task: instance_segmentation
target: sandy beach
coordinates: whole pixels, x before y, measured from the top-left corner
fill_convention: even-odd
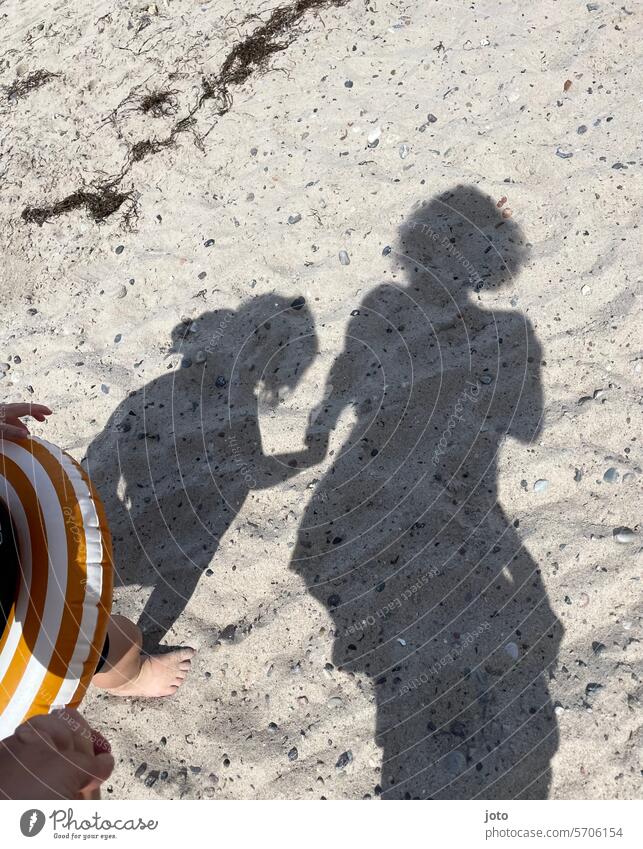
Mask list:
[[[192,675],[176,696],[165,700],[122,700],[90,690],[82,712],[112,743],[117,765],[102,796],[123,799],[633,798],[640,794],[641,323],[640,216],[641,182],[641,9],[631,3],[357,0],[235,5],[227,0],[89,3],[73,0],[0,0],[0,224],[3,264],[0,390],[3,401],[39,401],[55,411],[47,423],[32,428],[82,461],[106,503],[118,559],[114,609],[141,624],[151,644],[198,648]]]

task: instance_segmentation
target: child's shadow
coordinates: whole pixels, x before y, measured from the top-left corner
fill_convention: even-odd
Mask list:
[[[302,298],[294,300],[274,295],[257,297],[233,311],[223,310],[203,313],[196,321],[180,324],[173,330],[173,350],[182,354],[181,365],[130,394],[113,413],[104,429],[89,447],[85,465],[103,500],[113,536],[115,566],[118,583],[154,587],[139,621],[147,644],[157,645],[186,607],[203,572],[211,566],[219,543],[251,490],[268,488],[285,480],[304,466],[321,460],[307,451],[269,457],[263,453],[258,420],[258,389],[275,402],[281,392],[295,387],[319,350],[314,325]]]

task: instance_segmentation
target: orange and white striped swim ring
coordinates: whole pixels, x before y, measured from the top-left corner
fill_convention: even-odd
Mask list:
[[[16,440],[0,440],[0,496],[10,515],[18,551],[17,593],[0,640],[0,740],[10,735],[20,723],[29,718],[65,706],[76,707],[82,699],[95,670],[105,638],[112,597],[112,563],[111,540],[102,505],[82,467],[61,449],[41,439],[33,438]]]

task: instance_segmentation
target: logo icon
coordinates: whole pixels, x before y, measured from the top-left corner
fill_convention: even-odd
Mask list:
[[[29,809],[22,814],[20,821],[20,828],[23,835],[27,837],[38,835],[44,826],[46,818],[44,813],[38,809]]]

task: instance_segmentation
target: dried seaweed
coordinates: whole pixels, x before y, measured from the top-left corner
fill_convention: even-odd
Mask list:
[[[5,88],[6,96],[8,100],[16,101],[24,98],[33,91],[43,86],[52,79],[62,76],[60,74],[41,69],[28,74],[26,77],[16,79],[11,85]]]
[[[186,115],[175,122],[166,138],[142,140],[131,146],[118,176],[99,186],[93,192],[77,191],[51,206],[24,208],[22,215],[23,220],[41,225],[49,219],[75,209],[86,208],[93,220],[100,222],[115,212],[128,199],[132,197],[133,192],[118,192],[117,188],[135,164],[175,144],[178,136],[192,129],[195,123],[195,116],[206,102],[217,101],[215,115],[220,118],[230,110],[233,104],[230,88],[241,86],[253,75],[267,72],[270,59],[276,54],[285,50],[296,40],[301,22],[306,13],[345,5],[349,0],[297,0],[293,4],[276,7],[264,22],[258,15],[249,15],[243,20],[244,24],[261,21],[251,33],[233,45],[218,73],[201,79],[201,91],[196,102]],[[154,115],[163,115],[171,102],[174,92],[161,90],[144,96],[139,102],[140,111]],[[202,139],[195,133],[195,143],[203,149]]]
[[[177,108],[175,95],[177,91],[165,90],[155,90],[144,95],[140,98],[139,109],[141,113],[155,117],[163,117],[175,114]]]
[[[118,210],[126,200],[132,196],[132,192],[118,192],[113,187],[102,186],[93,191],[81,190],[74,192],[52,205],[44,207],[28,207],[23,210],[22,217],[24,221],[41,225],[46,221],[52,218],[77,209],[85,208],[94,221],[101,222]]]

